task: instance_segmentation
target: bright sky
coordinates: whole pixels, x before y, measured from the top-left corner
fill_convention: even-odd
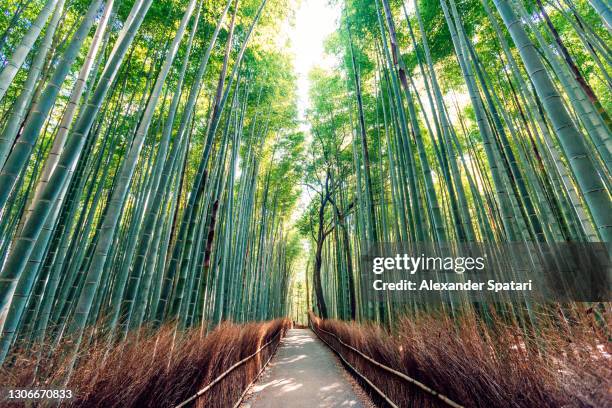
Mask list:
[[[279,41],[284,42],[288,40],[291,52],[294,56],[294,67],[297,77],[299,118],[302,122],[302,130],[306,132],[309,128],[305,120],[305,112],[309,106],[309,72],[315,67],[331,68],[337,63],[336,59],[325,54],[324,43],[327,37],[335,31],[341,13],[339,5],[329,4],[329,0],[297,0],[298,4],[293,25],[287,23],[283,26]],[[309,252],[308,248],[309,244],[307,239],[302,239],[303,252],[298,262],[296,280],[302,282],[305,278],[306,263]],[[303,187],[297,207],[292,217],[292,221],[296,221],[310,201],[311,197],[307,189]]]
[[[295,15],[295,25],[287,27],[287,33],[290,40],[291,50],[295,57],[295,69],[298,76],[298,104],[300,115],[300,119],[304,120],[304,113],[308,106],[308,92],[309,88],[308,75],[312,68],[316,66],[329,67],[334,66],[335,60],[324,53],[324,41],[336,28],[340,13],[339,5],[330,5],[327,0],[301,0]]]
[[[279,45],[288,43],[294,58],[294,67],[297,78],[297,87],[299,119],[302,123],[301,129],[306,133],[307,144],[309,139],[309,127],[305,120],[305,113],[309,106],[309,99],[308,95],[310,86],[308,77],[311,70],[315,67],[331,68],[337,64],[337,59],[326,54],[324,50],[324,43],[328,36],[336,30],[341,13],[340,4],[330,4],[328,0],[297,0],[298,6],[295,12],[295,18],[292,25],[287,21],[283,26],[279,38]],[[294,218],[298,218],[311,199],[309,190],[303,187],[297,210],[294,214]]]

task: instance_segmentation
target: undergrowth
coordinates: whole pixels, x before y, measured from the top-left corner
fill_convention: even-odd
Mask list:
[[[200,328],[180,331],[172,324],[167,324],[156,330],[144,328],[129,334],[124,340],[110,346],[103,336],[81,350],[77,364],[65,386],[61,386],[67,377],[69,362],[68,354],[58,351],[48,356],[36,349],[19,350],[9,359],[12,363],[0,370],[0,383],[5,388],[36,388],[40,389],[63,388],[72,390],[74,398],[62,401],[62,406],[73,407],[173,407],[185,400],[210,383],[234,364],[256,352],[260,347],[271,341],[270,345],[214,385],[210,390],[197,400],[197,407],[232,407],[274,351],[276,346],[292,323],[286,319],[278,319],[273,321],[243,324],[223,323],[210,332],[205,334]],[[21,406],[16,403],[10,404],[6,401],[0,401],[0,406]],[[45,401],[40,405],[53,405],[52,401]]]
[[[498,317],[486,321],[473,315],[453,320],[446,314],[426,315],[399,319],[390,331],[376,325],[320,319],[311,314],[311,322],[315,329],[321,329],[333,333],[344,342],[384,365],[406,374],[465,407],[522,407],[526,408],[593,407],[612,407],[612,360],[607,325],[596,324],[590,310],[575,313],[573,319],[561,320],[542,315],[535,331],[528,335],[516,324],[504,322]],[[340,343],[332,336],[319,330],[319,334],[346,358],[349,363],[370,380],[400,407],[420,407],[447,406],[438,399],[368,361]]]

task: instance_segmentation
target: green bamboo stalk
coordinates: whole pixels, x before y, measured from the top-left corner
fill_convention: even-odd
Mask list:
[[[612,206],[609,195],[589,156],[581,135],[571,119],[552,83],[536,49],[507,1],[501,0],[496,0],[495,4],[510,34],[513,39],[533,84],[553,126],[592,216],[599,235],[604,242],[610,242],[612,238]]]
[[[11,56],[6,65],[0,74],[0,101],[2,100],[18,71],[21,67],[48,19],[51,14],[56,7],[58,0],[48,0],[45,4],[32,24]]]

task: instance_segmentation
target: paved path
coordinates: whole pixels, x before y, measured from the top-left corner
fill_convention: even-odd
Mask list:
[[[258,382],[254,385],[242,408],[325,408],[346,407],[363,408],[371,406],[362,395],[356,395],[357,385],[351,383],[349,376],[340,365],[335,355],[308,329],[291,329],[284,338],[270,364]]]

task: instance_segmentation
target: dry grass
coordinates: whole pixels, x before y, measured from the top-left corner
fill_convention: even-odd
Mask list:
[[[176,332],[173,325],[166,325],[148,334],[145,329],[129,334],[125,340],[109,348],[106,341],[97,341],[83,352],[66,388],[73,390],[76,397],[62,405],[78,407],[172,407],[193,395],[238,361],[254,353],[257,349],[270,341],[274,342],[211,388],[204,396],[198,399],[198,406],[231,407],[239,398],[242,393],[274,350],[277,343],[291,324],[289,320],[279,319],[273,321],[240,325],[224,323],[205,335],[198,329]],[[61,357],[63,353],[57,353],[39,364],[39,372],[36,371],[36,350],[20,351],[13,359],[15,365],[0,372],[0,382],[6,388],[58,388],[51,385],[61,384],[66,372],[66,359]]]
[[[393,335],[375,325],[363,325],[311,317],[314,326],[335,334],[343,341],[383,364],[412,377],[466,407],[523,407],[527,408],[590,407],[612,407],[612,352],[605,329],[593,324],[592,315],[583,312],[566,324],[560,325],[558,319],[542,318],[537,334],[528,337],[514,324],[502,323],[498,317],[488,324],[473,316],[454,320],[444,315],[426,315],[401,319],[393,330]],[[421,407],[443,406],[439,401],[384,370],[373,365],[341,344],[331,336],[321,333],[348,361],[400,406]]]

